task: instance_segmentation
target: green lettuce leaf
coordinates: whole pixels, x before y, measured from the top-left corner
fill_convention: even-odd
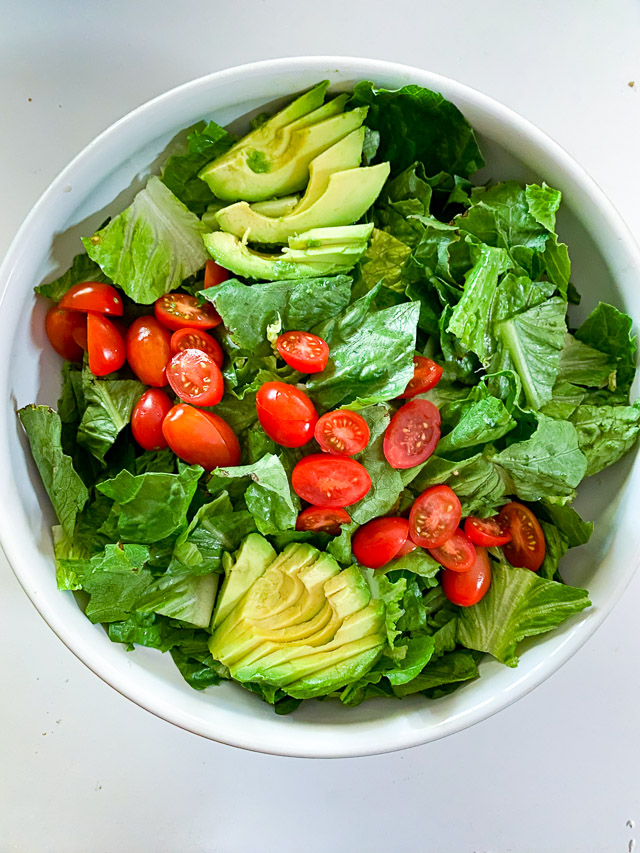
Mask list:
[[[559,562],[568,550],[569,546],[567,539],[559,530],[556,526],[544,521],[540,522],[542,528],[546,545],[544,560],[538,571],[538,576],[543,578],[560,580],[558,573]]]
[[[640,428],[640,402],[636,402],[633,406],[600,406],[580,405],[571,416],[571,421],[577,432],[578,444],[587,461],[586,476],[592,476],[622,458],[635,444]]]
[[[210,626],[216,592],[218,586],[219,576],[215,574],[194,575],[188,571],[177,573],[166,573],[155,580],[135,602],[135,607],[138,612],[155,612],[205,629]]]
[[[592,522],[585,522],[573,507],[560,505],[544,499],[536,508],[541,516],[556,526],[560,532],[567,541],[570,548],[577,547],[588,542],[593,532],[594,526]]]
[[[136,544],[112,544],[106,546],[104,552],[91,558],[80,578],[83,588],[90,593],[91,597],[85,613],[92,622],[112,622],[125,619],[131,611],[135,609],[135,603],[153,581],[152,573],[144,566],[149,556],[148,547]]]
[[[572,335],[567,332],[560,359],[557,380],[578,385],[599,388],[605,387],[609,384],[616,369],[616,361],[605,353],[581,342]]]
[[[577,340],[609,355],[616,363],[616,385],[624,400],[628,400],[628,392],[635,376],[636,338],[631,334],[632,320],[630,316],[619,311],[614,307],[605,303],[599,303],[574,334]]]
[[[464,411],[459,421],[450,432],[440,439],[438,446],[438,454],[448,455],[453,452],[493,442],[507,434],[516,427],[516,422],[508,411],[503,402],[495,397],[490,396],[470,404]]]
[[[76,590],[82,587],[79,575],[92,555],[83,545],[68,537],[60,525],[55,525],[52,529],[56,570],[56,582],[59,590]]]
[[[82,373],[83,391],[86,408],[77,432],[77,441],[98,459],[103,462],[105,454],[113,444],[119,434],[130,422],[132,410],[147,386],[136,380],[113,380],[99,379],[86,368]]]
[[[421,673],[408,683],[394,687],[394,694],[400,697],[417,693],[432,691],[445,685],[458,685],[478,677],[477,662],[472,652],[461,649],[450,653],[428,663]]]
[[[390,466],[384,455],[383,448],[384,433],[390,421],[390,411],[386,405],[381,404],[363,408],[358,411],[368,423],[370,430],[370,439],[367,448],[355,457],[367,470],[371,477],[372,484],[370,490],[364,498],[349,508],[349,513],[354,522],[361,524],[389,512],[397,502],[404,487],[402,479],[398,471]]]
[[[51,299],[55,302],[59,302],[66,292],[74,285],[86,281],[111,283],[99,266],[85,252],[75,256],[69,269],[62,275],[53,281],[34,287],[36,293]]]
[[[413,278],[404,271],[411,254],[411,248],[405,243],[385,231],[374,228],[370,243],[361,265],[361,273],[368,290],[372,288],[381,281],[386,288],[403,293],[407,285]]]

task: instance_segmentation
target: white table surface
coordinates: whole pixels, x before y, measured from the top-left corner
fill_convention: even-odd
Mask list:
[[[640,821],[640,575],[631,585],[603,627],[561,671],[515,705],[471,729],[426,746],[391,755],[349,760],[298,760],[257,755],[205,741],[151,716],[98,680],[57,639],[34,610],[0,554],[0,851],[83,853],[181,853],[186,850],[225,853],[494,853],[521,852],[624,853],[635,848],[634,822]],[[0,256],[6,249],[25,214],[60,168],[100,131],[134,107],[174,85],[224,67],[258,59],[297,54],[348,54],[400,61],[440,72],[484,91],[522,113],[552,135],[590,171],[639,234],[640,6],[633,0],[458,0],[454,3],[413,0],[323,0],[320,4],[303,0],[185,0],[171,5],[147,0],[0,0]]]

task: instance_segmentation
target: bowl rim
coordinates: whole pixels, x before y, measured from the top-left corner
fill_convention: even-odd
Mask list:
[[[457,732],[493,715],[531,691],[567,661],[597,629],[618,601],[640,562],[640,552],[619,576],[603,606],[589,610],[575,621],[551,654],[511,686],[518,689],[502,690],[462,712],[425,726],[413,726],[387,733],[383,743],[377,721],[358,722],[340,729],[330,724],[293,726],[284,724],[277,730],[273,725],[240,731],[230,718],[230,725],[210,724],[177,707],[170,701],[138,685],[133,674],[124,673],[87,645],[30,582],[29,567],[21,555],[20,544],[12,533],[10,513],[0,515],[0,544],[16,577],[41,616],[72,653],[105,682],[139,706],[185,730],[222,743],[264,753],[294,757],[353,757],[394,751],[426,743]],[[37,221],[44,216],[80,164],[97,154],[130,125],[135,125],[170,101],[192,92],[266,72],[276,75],[297,70],[306,72],[315,70],[323,76],[329,67],[361,79],[375,79],[391,75],[405,75],[409,80],[444,93],[453,102],[472,103],[481,111],[528,138],[567,175],[599,208],[600,214],[620,240],[620,250],[626,252],[634,268],[640,271],[640,250],[622,217],[595,181],[562,146],[520,114],[474,88],[431,71],[394,62],[358,57],[317,55],[270,59],[229,67],[180,84],[143,103],[103,130],[70,161],[37,200],[15,235],[0,266],[0,313],[5,305],[12,280],[17,271],[25,239]],[[0,467],[4,468],[3,456],[8,446],[4,421],[0,418]]]

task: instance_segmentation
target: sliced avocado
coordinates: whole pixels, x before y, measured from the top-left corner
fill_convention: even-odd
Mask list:
[[[313,159],[309,165],[309,181],[304,195],[296,209],[297,214],[314,204],[327,188],[330,175],[336,172],[359,167],[361,162],[365,133],[364,127],[360,127]]]
[[[297,206],[299,202],[299,195],[293,195],[254,203],[251,207],[261,214],[271,217],[278,217],[287,215],[293,211]],[[211,230],[218,230],[220,226],[216,218],[216,229]],[[222,208],[218,207],[215,214]]]
[[[251,533],[246,537],[236,555],[235,561],[229,561],[229,566],[223,565],[225,569],[225,577],[218,598],[211,628],[215,628],[222,623],[238,602],[253,585],[257,579],[263,575],[269,564],[273,562],[277,556],[275,551],[267,540],[258,534]]]
[[[270,281],[335,274],[351,270],[366,250],[367,244],[353,244],[346,247],[329,247],[333,249],[344,248],[352,251],[341,253],[333,252],[333,258],[309,254],[318,250],[308,250],[308,254],[289,257],[283,252],[279,254],[264,254],[250,249],[235,236],[221,231],[203,235],[205,246],[211,257],[218,263],[236,274],[249,279],[266,280]],[[286,252],[297,251],[286,249]]]
[[[317,228],[289,237],[288,244],[290,249],[305,249],[334,246],[346,246],[350,244],[358,244],[368,241],[374,229],[374,223],[363,223],[365,224],[321,228]]]
[[[319,227],[346,226],[360,219],[377,198],[389,174],[389,162],[374,166],[348,169],[332,173],[329,177],[326,189],[315,202],[300,212],[296,208],[292,213],[276,218],[257,213],[248,203],[242,202],[223,208],[216,215],[222,230],[256,243],[285,243],[290,236]]]

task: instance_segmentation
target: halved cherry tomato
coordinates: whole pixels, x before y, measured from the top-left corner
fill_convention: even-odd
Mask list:
[[[315,407],[307,395],[295,386],[276,381],[264,383],[256,394],[256,408],[260,424],[269,437],[279,444],[288,447],[298,447],[304,445],[312,438],[318,417]],[[321,501],[311,501],[311,503],[326,505]]]
[[[407,519],[399,517],[381,517],[368,522],[360,527],[353,536],[352,543],[353,554],[359,563],[369,568],[376,569],[385,566],[388,562],[396,557],[405,544],[407,539],[409,526]]]
[[[144,449],[150,451],[165,449],[168,445],[162,430],[162,425],[165,417],[174,405],[168,395],[163,391],[157,388],[151,388],[143,393],[134,407],[131,418],[131,427],[133,436],[137,443]]]
[[[396,557],[404,556],[412,552],[418,548],[409,535],[397,553]]]
[[[73,285],[64,295],[59,303],[59,307],[74,310],[88,312],[94,312],[107,315],[122,316],[123,312],[123,304],[121,296],[115,288],[109,284],[97,282],[84,282]]]
[[[236,466],[240,463],[241,453],[239,442],[231,427],[220,417],[212,413],[184,404],[178,404],[171,409],[163,421],[162,429],[164,437],[172,451],[187,463],[200,465],[208,471],[218,467]]]
[[[477,547],[475,564],[467,571],[463,572],[446,569],[441,573],[441,581],[444,594],[454,604],[465,607],[474,605],[481,600],[488,590],[491,582],[491,572],[490,561],[486,549],[482,547]]]
[[[421,356],[415,356],[413,360],[414,364],[414,375],[407,385],[406,389],[399,397],[399,399],[410,398],[427,391],[436,386],[442,377],[443,368],[435,362],[428,358]]]
[[[103,315],[89,312],[87,316],[87,337],[88,365],[91,372],[97,376],[104,376],[118,370],[124,365],[126,349],[124,340],[120,332],[114,324]]]
[[[212,260],[208,260],[205,265],[204,284],[204,289],[218,285],[225,281],[231,276],[229,271]]]
[[[392,418],[385,432],[383,444],[384,455],[391,466],[397,469],[410,468],[422,463],[432,454],[440,437],[440,424],[441,420],[439,410],[428,400],[413,400],[401,406]]]
[[[329,355],[329,347],[323,339],[311,333],[303,331],[289,331],[279,336],[275,343],[277,350],[286,363],[295,370],[305,373],[317,373],[323,371],[326,366]]]
[[[185,328],[175,331],[171,337],[171,353],[175,355],[179,352],[185,349],[197,349],[206,352],[221,370],[224,358],[222,347],[215,338],[203,331],[191,328]]]
[[[428,549],[430,554],[447,569],[458,572],[465,572],[470,570],[473,566],[476,560],[476,551],[474,545],[462,530],[459,527],[448,540],[442,545],[436,548],[432,548]]]
[[[355,503],[366,495],[371,487],[371,479],[366,469],[359,463],[351,458],[322,453],[307,456],[298,462],[292,471],[292,487],[298,496],[314,505],[329,507],[344,507]]]
[[[76,327],[73,331],[73,338],[80,347],[85,351],[88,349],[86,315],[89,311],[84,314],[85,320],[84,325]],[[126,337],[128,333],[128,327],[120,320],[116,318],[110,317],[110,321],[116,329],[121,333],[126,346]]]
[[[156,387],[162,387],[167,384],[166,367],[171,355],[170,343],[171,339],[171,334],[165,327],[161,325],[152,314],[135,319],[126,333],[126,350],[127,360],[134,373],[144,384]]]
[[[356,412],[344,409],[326,413],[319,418],[315,427],[314,436],[322,451],[347,456],[353,456],[364,450],[370,439],[370,429],[364,418]]]
[[[45,319],[45,330],[48,338],[53,348],[63,359],[76,362],[83,362],[83,349],[78,343],[74,333],[78,330],[86,330],[86,314],[54,306],[48,310]]]
[[[417,498],[411,509],[409,519],[409,533],[414,542],[424,548],[435,548],[441,546],[451,537],[458,527],[461,517],[461,504],[454,492],[447,485],[437,485],[427,489]]]
[[[224,391],[224,381],[221,371],[212,358],[200,349],[187,349],[181,351],[172,357],[167,366],[166,371],[167,381],[176,395],[186,402],[198,406],[213,406],[221,401]]]
[[[525,506],[517,502],[511,502],[503,507],[497,517],[498,523],[511,533],[511,541],[503,546],[505,556],[511,565],[537,571],[544,560],[546,549],[546,544],[543,531],[534,513]]]
[[[174,292],[165,295],[156,300],[154,307],[156,317],[165,327],[174,331],[183,328],[195,328],[201,330],[205,330],[213,328],[222,322],[220,317],[211,304],[207,303],[200,305],[195,297],[183,293]]]
[[[296,524],[296,530],[301,531],[314,531],[324,532],[336,536],[340,534],[341,530],[341,525],[350,523],[351,519],[345,509],[336,507],[335,508],[315,506],[309,506],[299,514]]]
[[[510,532],[505,528],[503,528],[496,518],[481,518],[470,516],[464,521],[464,530],[467,535],[474,544],[485,547],[495,547],[503,545],[510,541],[512,537]]]

